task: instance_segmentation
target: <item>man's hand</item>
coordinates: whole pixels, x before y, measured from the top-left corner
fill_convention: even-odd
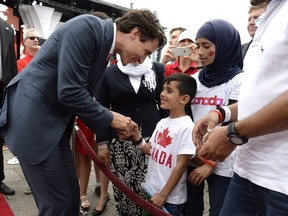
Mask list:
[[[199,152],[200,156],[209,160],[218,161],[222,161],[231,154],[231,152],[237,147],[228,140],[227,135],[227,126],[222,126],[224,127],[218,127],[208,132],[208,133],[205,138],[204,144],[200,150]]]
[[[135,126],[137,126],[135,122],[132,121],[130,117],[127,117],[116,112],[111,111],[112,115],[113,113],[113,118],[112,122],[110,126],[115,129],[118,133],[121,132],[122,136],[128,135],[126,136],[129,137],[131,132]]]

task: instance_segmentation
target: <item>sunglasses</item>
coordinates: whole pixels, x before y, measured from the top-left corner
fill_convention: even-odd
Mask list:
[[[35,39],[39,40],[39,37],[31,36],[30,37],[26,37],[26,39],[35,40]]]

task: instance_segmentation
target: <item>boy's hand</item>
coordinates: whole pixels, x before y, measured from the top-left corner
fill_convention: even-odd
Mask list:
[[[131,137],[131,140],[134,141],[139,140],[141,138],[141,134],[140,134],[138,125],[136,123],[135,125],[132,129],[130,133]]]

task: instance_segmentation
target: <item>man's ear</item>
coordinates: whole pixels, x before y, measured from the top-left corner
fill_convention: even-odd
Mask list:
[[[136,27],[130,32],[130,39],[133,40],[139,37],[140,34],[139,29],[140,28]]]

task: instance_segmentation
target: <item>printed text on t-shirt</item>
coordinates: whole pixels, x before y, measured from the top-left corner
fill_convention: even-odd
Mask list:
[[[191,104],[196,105],[212,105],[217,106],[215,105],[223,106],[224,99],[222,98],[218,98],[216,94],[214,97],[195,97],[193,101],[192,100]]]

